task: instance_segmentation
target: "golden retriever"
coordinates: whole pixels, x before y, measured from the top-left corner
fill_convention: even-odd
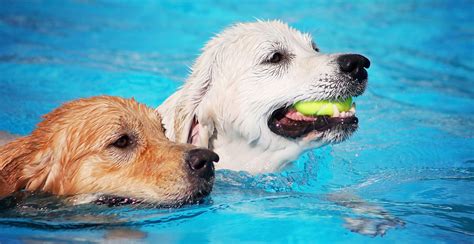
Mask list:
[[[0,147],[0,198],[20,190],[45,192],[57,195],[72,196],[82,194],[87,195],[102,194],[100,195],[124,196],[165,205],[178,205],[198,201],[211,192],[214,179],[214,162],[218,162],[218,155],[209,150],[197,148],[188,144],[179,144],[171,142],[166,138],[159,115],[152,109],[131,99],[106,96],[98,96],[67,103],[45,116],[31,135],[19,138]]]

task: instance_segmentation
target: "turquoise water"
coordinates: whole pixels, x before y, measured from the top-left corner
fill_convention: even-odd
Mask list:
[[[293,2],[260,1],[256,3],[244,1],[193,1],[178,3],[173,1],[2,1],[0,8],[0,130],[27,135],[44,114],[66,101],[81,97],[104,94],[132,97],[154,108],[178,88],[188,73],[188,67],[199,54],[199,50],[210,37],[233,22],[259,19],[280,19],[303,31],[310,32],[323,52],[355,52],[364,54],[371,59],[368,91],[357,100],[360,128],[356,135],[344,143],[315,150],[303,156],[290,168],[279,174],[253,176],[227,171],[218,171],[215,190],[204,204],[174,209],[159,209],[129,206],[113,208],[94,206],[67,207],[54,204],[54,200],[34,202],[19,210],[0,209],[0,243],[34,241],[70,241],[93,242],[111,240],[146,242],[225,242],[248,241],[289,242],[416,242],[472,243],[474,238],[474,19],[474,4],[470,1],[379,1],[375,2],[303,1]],[[384,208],[390,215],[403,221],[405,226],[389,229],[384,236],[372,237],[349,231],[344,225],[344,217],[374,218],[327,200],[327,195],[342,191],[356,194],[369,203]]]

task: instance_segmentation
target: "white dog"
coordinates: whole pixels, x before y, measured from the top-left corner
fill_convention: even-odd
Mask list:
[[[297,112],[292,106],[295,102],[309,100],[325,100],[340,101],[363,93],[367,83],[367,69],[370,65],[369,60],[363,56],[355,54],[324,54],[320,52],[309,34],[302,33],[279,21],[259,21],[234,25],[212,39],[204,48],[202,54],[193,65],[191,74],[184,86],[165,101],[158,109],[163,118],[166,135],[169,139],[183,143],[187,142],[214,150],[221,158],[218,168],[247,171],[251,173],[273,172],[279,170],[296,158],[306,150],[342,141],[350,136],[357,128],[354,103],[351,111],[342,113],[335,112],[333,116],[306,117]]]
[[[219,169],[243,170],[254,174],[278,171],[306,150],[345,140],[356,130],[358,121],[355,115],[355,103],[349,112],[335,112],[333,116],[307,117],[297,112],[293,107],[294,102],[320,100],[340,101],[363,94],[367,83],[367,69],[371,62],[363,56],[355,54],[322,54],[312,40],[311,36],[300,32],[279,21],[259,21],[252,23],[247,23],[234,25],[215,37],[204,47],[203,52],[192,67],[192,73],[182,88],[172,95],[159,108],[168,139],[184,143],[189,143],[212,149],[219,155],[221,160],[216,166]],[[345,217],[346,225],[352,231],[371,236],[384,235],[388,229],[403,226],[404,222],[392,216],[381,207],[366,202],[349,192],[330,193],[329,198],[339,205],[349,207],[356,213],[372,216],[359,218]]]

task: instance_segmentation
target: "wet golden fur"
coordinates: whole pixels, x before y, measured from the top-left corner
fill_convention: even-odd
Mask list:
[[[193,148],[189,145],[172,143],[165,137],[160,118],[155,111],[135,101],[115,97],[102,96],[77,100],[66,104],[44,116],[44,119],[30,135],[22,137],[0,147],[0,198],[21,189],[32,191],[43,191],[58,195],[72,195],[98,193],[133,197],[164,204],[173,204],[189,201],[197,196],[206,195],[212,188],[212,179],[208,182],[195,178],[186,170],[183,158],[187,150]],[[119,148],[113,145],[122,135],[129,135],[133,144],[129,148]]]

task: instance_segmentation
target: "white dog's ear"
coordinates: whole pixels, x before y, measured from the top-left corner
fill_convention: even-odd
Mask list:
[[[216,64],[220,59],[219,47],[211,40],[205,47],[202,54],[196,61],[191,70],[191,74],[181,89],[168,98],[163,104],[158,107],[158,111],[162,117],[163,125],[166,130],[166,136],[171,140],[183,143],[191,143],[203,147],[209,147],[209,139],[214,132],[213,112],[209,102],[204,102],[215,81],[215,70]]]

